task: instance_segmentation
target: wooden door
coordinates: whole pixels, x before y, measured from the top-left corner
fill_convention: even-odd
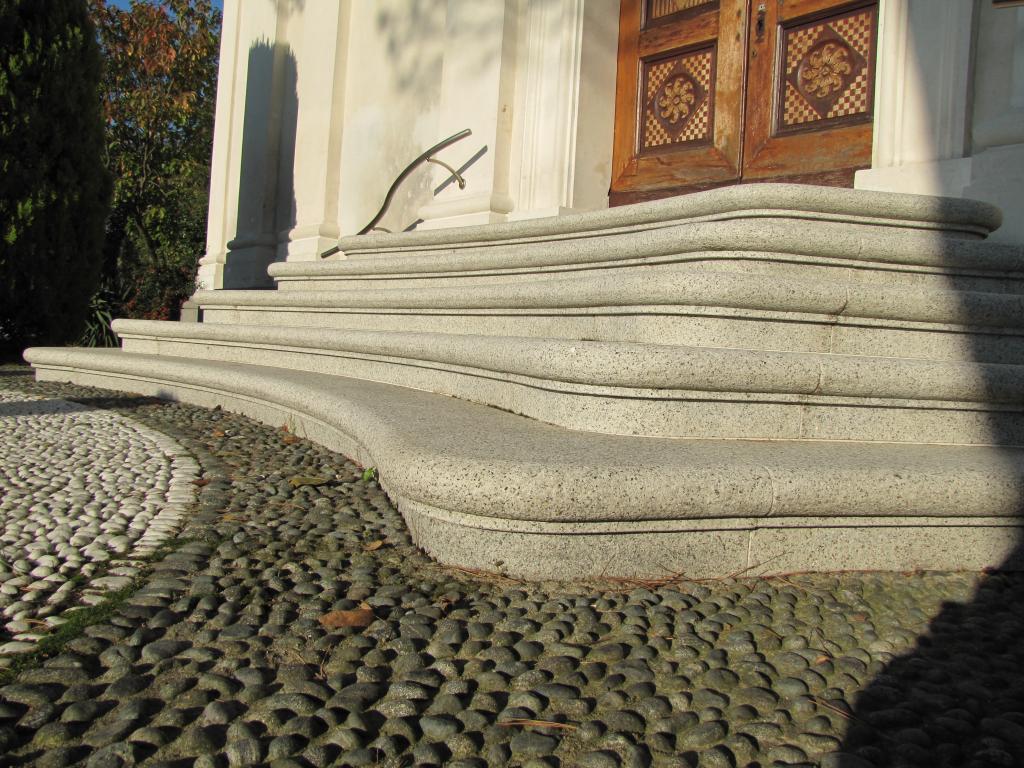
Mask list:
[[[852,186],[854,170],[870,166],[877,2],[844,0],[622,0],[621,7],[611,203],[622,204],[746,181],[787,181]]]

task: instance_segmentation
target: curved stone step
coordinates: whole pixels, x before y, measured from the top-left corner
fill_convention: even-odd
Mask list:
[[[306,328],[119,320],[113,326],[129,352],[255,364],[367,379],[454,396],[498,407],[572,429],[657,437],[842,440],[961,444],[1024,443],[1024,366],[988,365],[893,358],[508,337],[447,334],[344,331]]]
[[[561,238],[577,239],[599,231],[643,232],[685,221],[690,222],[775,218],[790,221],[821,221],[942,232],[948,235],[971,238],[984,237],[1002,224],[1002,214],[996,206],[976,200],[782,183],[758,183],[730,186],[674,197],[600,210],[559,216],[441,230],[421,230],[408,233],[376,233],[342,238],[338,243],[345,254],[399,251],[421,251],[432,248],[444,249],[513,240],[524,243]]]
[[[345,237],[339,243],[344,255],[327,261],[278,263],[268,269],[283,290],[342,287],[346,284],[378,284],[386,280],[436,283],[457,276],[461,282],[518,281],[522,276],[595,269],[622,269],[639,265],[671,264],[690,269],[715,261],[719,268],[790,270],[795,274],[841,270],[843,280],[880,280],[879,271],[892,273],[887,279],[928,280],[931,272],[957,275],[962,287],[992,291],[1002,290],[989,274],[1021,271],[1021,248],[974,242],[963,238],[984,238],[1002,220],[997,208],[975,201],[780,184],[733,186],[680,197],[589,213],[450,230]]]
[[[793,222],[764,219],[675,225],[651,231],[589,233],[578,238],[524,244],[517,239],[417,251],[404,246],[399,250],[312,262],[278,262],[267,269],[281,290],[333,290],[342,288],[487,283],[511,283],[579,272],[622,272],[641,267],[689,272],[705,270],[763,273],[806,279],[915,285],[942,285],[944,279],[960,289],[998,292],[1005,290],[1021,291],[1024,284],[1024,253],[1019,246],[953,239],[938,233],[876,228],[866,229],[832,222]]]
[[[590,576],[658,576],[680,572],[692,577],[795,570],[977,568],[1002,564],[1018,542],[1024,494],[1024,451],[1002,448],[781,441],[672,440],[588,434],[554,427],[476,404],[384,384],[277,368],[132,354],[117,350],[36,349],[25,352],[40,379],[66,381],[223,406],[276,426],[289,422],[298,432],[380,471],[382,483],[407,519],[415,541],[440,561],[530,578],[580,578]]]
[[[675,344],[1011,363],[1024,363],[1024,294],[982,293],[949,289],[927,290],[886,286],[802,280],[729,273],[664,274],[636,268],[625,275],[591,274],[510,284],[481,284],[441,287],[406,287],[308,292],[264,291],[200,291],[192,299],[203,308],[205,323],[229,323],[548,337]]]

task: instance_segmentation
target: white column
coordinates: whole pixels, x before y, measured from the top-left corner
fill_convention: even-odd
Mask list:
[[[962,159],[967,151],[975,5],[972,0],[881,0],[878,39],[878,59],[875,90],[874,138],[872,169],[856,173],[855,187],[934,194],[958,194],[969,177],[969,163]]]
[[[445,152],[442,159],[457,168],[473,158],[472,165],[463,172],[468,183],[464,191],[451,183],[417,213],[424,229],[501,222],[514,207],[510,184],[510,160],[515,102],[516,51],[521,3],[516,0],[448,0],[444,33],[445,41],[439,114],[439,139],[469,127],[474,134]],[[433,177],[439,185],[448,175],[442,168]]]
[[[206,252],[199,262],[198,279],[201,289],[217,289],[223,287],[223,271],[227,256],[227,241],[234,233],[234,221],[237,208],[237,173],[232,174],[232,149],[237,139],[233,136],[232,123],[236,121],[236,107],[235,92],[240,86],[244,89],[245,73],[239,71],[239,54],[241,17],[238,0],[225,0],[223,11],[215,111],[214,141],[212,153]]]
[[[444,153],[443,159],[458,168],[472,159],[465,171],[466,190],[450,184],[418,212],[423,229],[490,223],[606,207],[611,163],[619,0],[448,0],[438,139],[469,126],[474,135]],[[433,176],[440,185],[449,175],[440,169]]]
[[[523,21],[523,40],[519,53],[513,160],[513,178],[516,206],[509,218],[516,219],[555,215],[565,212],[607,207],[614,114],[618,12],[619,0],[530,0]]]
[[[317,260],[321,252],[334,245],[339,236],[338,211],[346,75],[345,70],[348,43],[351,2],[343,1],[308,3],[299,23],[293,23],[289,32],[297,72],[296,95],[297,114],[284,116],[279,173],[278,258],[292,260]]]
[[[226,0],[218,77],[207,250],[200,262],[199,281],[203,288],[250,288],[270,285],[265,269],[275,259],[277,242],[276,229],[279,186],[278,182],[282,115],[295,100],[294,57],[287,43],[287,24],[296,11],[289,2],[245,3],[235,0]]]

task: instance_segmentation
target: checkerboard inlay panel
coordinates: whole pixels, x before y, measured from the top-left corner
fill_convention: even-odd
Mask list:
[[[811,127],[827,127],[836,122],[870,118],[873,109],[874,53],[877,7],[873,5],[848,11],[838,15],[782,29],[782,69],[778,90],[779,105],[777,131],[784,132],[788,129]]]
[[[714,113],[714,79],[715,48],[709,47],[677,54],[669,57],[643,63],[641,98],[640,152],[705,141],[711,139]]]

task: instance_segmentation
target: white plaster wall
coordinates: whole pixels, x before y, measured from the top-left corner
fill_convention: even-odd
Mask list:
[[[1001,207],[1004,213],[1004,224],[992,239],[1024,244],[1024,8],[995,8],[984,2],[979,10],[973,96],[971,176],[963,191],[964,196],[991,202]]]
[[[420,167],[403,183],[380,226],[393,231],[502,221],[606,206],[610,170],[619,0],[225,0],[207,252],[201,262],[200,279],[208,289],[267,286],[266,266],[274,260],[315,260],[341,236],[357,232],[374,216],[397,174],[428,147],[466,127],[473,129],[473,136],[443,151],[439,158],[462,170],[468,186],[460,190],[447,171],[433,164]]]
[[[980,8],[974,83],[974,102],[972,130],[972,146],[975,153],[987,148],[1024,143],[1024,8],[995,9],[990,3],[983,3]]]
[[[997,204],[1004,212],[1004,224],[991,238],[998,242],[1024,243],[1024,8],[994,8],[988,0],[881,0],[874,142],[872,168],[856,173],[856,188],[972,198]]]
[[[338,202],[338,218],[341,234],[353,234],[363,227],[377,211],[391,182],[410,161],[441,139],[438,114],[444,53],[446,0],[355,0],[351,10],[349,43],[345,69],[346,82]],[[416,221],[418,209],[433,199],[430,167],[420,169],[402,185],[380,226],[393,231],[400,231]]]

